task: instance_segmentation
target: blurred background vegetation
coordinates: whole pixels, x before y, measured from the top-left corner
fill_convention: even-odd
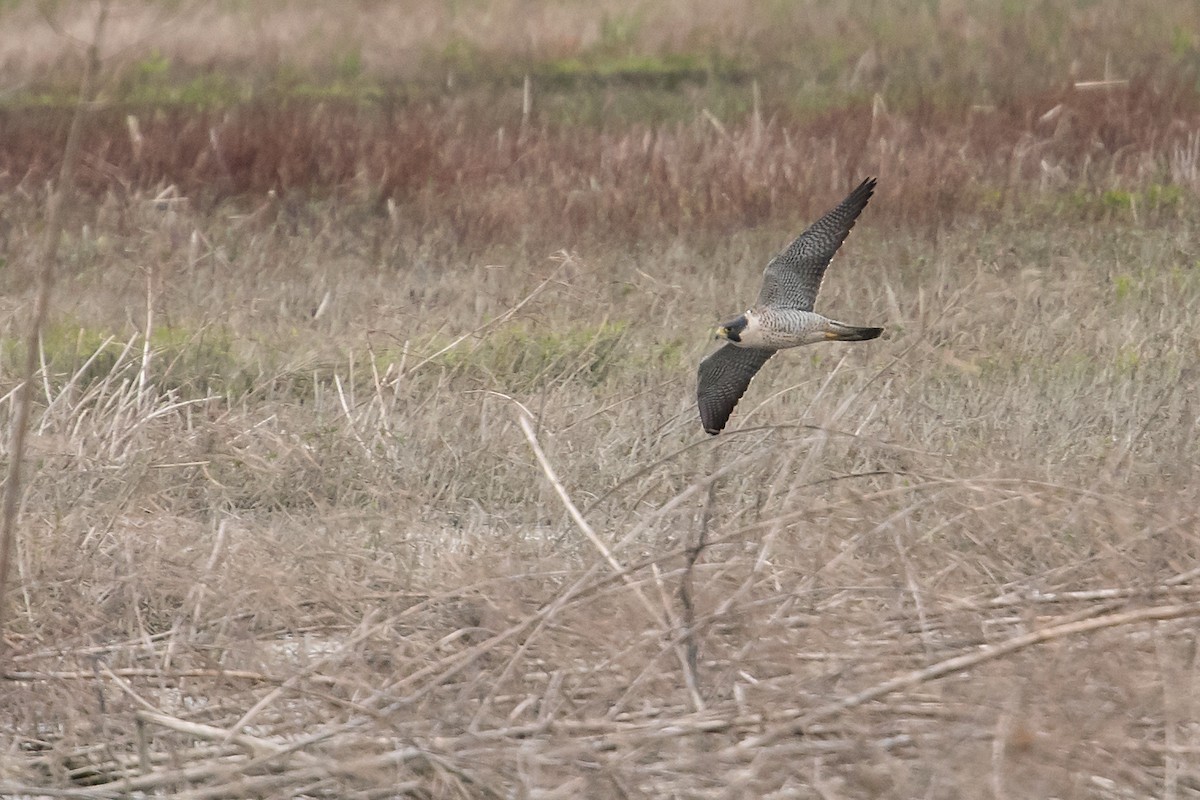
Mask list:
[[[1195,3],[1147,0],[912,0],[852,2],[848,0],[647,2],[486,0],[314,3],[270,1],[255,3],[115,3],[105,41],[107,75],[100,97],[120,103],[218,104],[267,96],[346,99],[385,103],[420,97],[483,95],[519,87],[526,76],[535,81],[545,119],[568,123],[674,119],[697,100],[722,117],[750,113],[752,98],[744,89],[757,82],[763,110],[798,114],[870,102],[877,92],[893,111],[933,108],[950,113],[981,105],[1007,106],[1078,81],[1123,78],[1182,93],[1194,92],[1200,73],[1200,12]],[[8,2],[2,10],[6,32],[0,45],[6,105],[53,104],[72,97],[79,65],[74,54],[95,13],[89,4]],[[601,105],[565,102],[581,88],[595,90]]]

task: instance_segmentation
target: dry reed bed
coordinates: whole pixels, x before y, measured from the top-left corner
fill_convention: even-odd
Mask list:
[[[1144,91],[1070,92],[969,114],[890,113],[881,105],[798,120],[781,112],[608,131],[566,130],[536,118],[478,118],[453,104],[353,111],[328,105],[145,117],[137,153],[121,117],[100,115],[83,150],[94,203],[76,207],[57,312],[63,326],[113,334],[115,343],[69,358],[62,333],[48,338],[31,445],[37,470],[25,501],[13,655],[0,690],[4,743],[0,792],[70,796],[669,796],[1190,797],[1200,791],[1196,658],[1197,352],[1197,116],[1191,95],[1157,86]],[[790,353],[755,382],[729,433],[711,441],[698,432],[690,382],[710,324],[753,296],[763,259],[856,177],[879,172],[882,187],[827,281],[821,306],[835,316],[888,325],[888,337],[869,346]],[[52,115],[3,116],[8,299],[4,300],[3,389],[11,390],[11,333],[20,318],[41,182],[57,159]]]
[[[307,796],[810,796],[1137,796],[1194,793],[1200,733],[1195,727],[1196,407],[1189,356],[1196,351],[1196,228],[1188,218],[1164,213],[1139,226],[1120,208],[1102,225],[1061,225],[1033,214],[1043,201],[1030,193],[992,222],[962,213],[933,233],[888,222],[887,194],[874,202],[822,292],[829,313],[890,326],[877,346],[797,352],[757,380],[731,434],[701,438],[689,396],[707,325],[753,291],[762,258],[789,230],[679,236],[646,247],[596,246],[547,262],[529,242],[489,251],[512,259],[496,265],[451,242],[443,261],[406,229],[334,202],[297,217],[242,218],[109,196],[73,247],[79,266],[63,285],[63,315],[119,331],[126,313],[137,322],[106,372],[55,369],[43,382],[33,444],[39,469],[26,500],[15,651],[2,692],[7,734],[2,791],[101,797],[148,791],[188,797]],[[211,395],[165,372],[153,329],[169,324],[196,333],[226,325],[238,339],[232,357],[259,368],[249,392]],[[514,352],[554,336],[573,343],[534,376]],[[603,555],[568,514],[551,474],[609,554]],[[593,344],[603,323],[626,322],[608,356]],[[703,530],[707,545],[689,572],[686,563]]]

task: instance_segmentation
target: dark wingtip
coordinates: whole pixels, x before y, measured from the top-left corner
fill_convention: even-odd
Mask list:
[[[720,433],[727,423],[732,411],[732,406],[724,413],[701,400],[700,405],[700,420],[703,428],[706,433],[714,436]]]
[[[728,420],[728,415],[722,420],[719,412],[714,413],[713,409],[705,407],[702,402],[700,412],[702,427],[706,433],[714,436],[720,433],[723,429]]]
[[[877,181],[875,177],[866,177],[851,194],[851,197],[860,197],[864,205],[873,194]]]

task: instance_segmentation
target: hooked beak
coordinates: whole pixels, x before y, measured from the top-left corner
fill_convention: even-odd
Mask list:
[[[724,339],[734,343],[740,343],[741,339],[739,330],[727,325],[726,326],[717,327],[715,336],[719,339]]]

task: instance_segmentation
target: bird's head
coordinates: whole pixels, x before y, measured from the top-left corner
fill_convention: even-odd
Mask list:
[[[732,342],[737,343],[741,341],[741,334],[746,328],[748,324],[747,316],[744,314],[733,320],[724,323],[716,329],[715,337],[719,339],[726,339]]]

